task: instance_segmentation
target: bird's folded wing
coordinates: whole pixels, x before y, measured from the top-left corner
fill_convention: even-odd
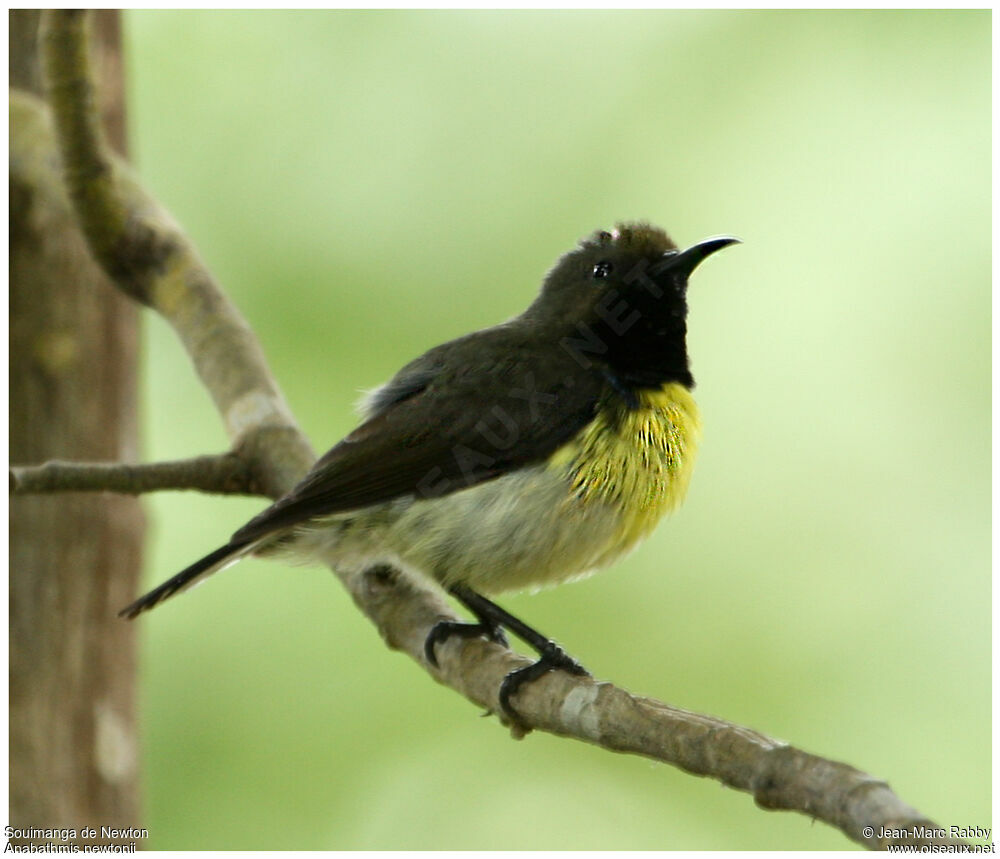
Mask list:
[[[525,365],[520,360],[508,358],[477,372],[444,373],[428,380],[424,386],[383,407],[316,462],[303,481],[233,535],[234,542],[251,541],[318,516],[346,512],[404,496],[437,497],[487,481],[521,467],[545,460],[591,420],[604,385],[599,374],[574,372],[561,360]]]

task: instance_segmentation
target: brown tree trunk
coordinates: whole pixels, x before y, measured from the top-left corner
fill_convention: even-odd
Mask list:
[[[134,596],[140,566],[143,523],[137,500],[103,494],[59,494],[10,498],[9,651],[10,825],[19,829],[76,828],[76,843],[128,843],[132,838],[100,837],[101,826],[124,828],[139,823],[137,734],[135,712],[135,626],[119,621],[114,612]],[[23,105],[12,89],[10,111],[10,460],[17,465],[53,460],[137,460],[136,384],[138,337],[137,307],[120,295],[91,259],[61,185],[58,159],[49,124]],[[124,152],[124,111],[119,14],[101,11],[94,19],[102,108],[112,145]],[[38,11],[10,11],[10,82],[22,92],[41,93],[36,42]],[[49,836],[12,838],[16,843],[53,841]],[[99,836],[86,838],[79,833],[84,826],[96,827]]]

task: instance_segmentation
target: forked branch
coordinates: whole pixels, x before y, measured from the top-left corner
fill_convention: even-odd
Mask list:
[[[153,308],[173,326],[218,409],[234,448],[256,464],[262,489],[273,498],[283,493],[311,464],[315,457],[306,439],[296,425],[248,323],[220,289],[190,241],[157,202],[143,190],[126,165],[106,145],[97,114],[88,53],[87,14],[84,10],[59,10],[43,14],[40,37],[44,80],[63,163],[64,179],[80,225],[97,260],[125,293]]]

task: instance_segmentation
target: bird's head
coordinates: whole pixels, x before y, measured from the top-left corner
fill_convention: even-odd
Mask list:
[[[731,237],[711,238],[680,251],[662,229],[646,224],[620,224],[610,231],[597,231],[560,259],[545,278],[540,295],[524,315],[575,352],[580,361],[608,367],[622,383],[634,388],[651,388],[674,380],[692,387],[686,349],[687,285],[690,274],[706,257],[739,240]]]

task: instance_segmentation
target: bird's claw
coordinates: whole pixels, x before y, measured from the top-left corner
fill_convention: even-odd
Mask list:
[[[464,638],[483,636],[492,641],[505,647],[510,647],[502,628],[484,623],[467,623],[445,620],[439,622],[432,628],[425,641],[424,649],[426,661],[435,668],[439,667],[436,651],[436,647],[454,635]]]
[[[561,670],[576,676],[589,676],[589,672],[573,659],[558,645],[522,622],[505,610],[465,586],[456,585],[450,589],[452,594],[476,616],[478,623],[466,623],[449,620],[441,620],[431,630],[425,642],[425,656],[429,665],[438,668],[436,646],[454,634],[467,638],[483,635],[507,648],[505,628],[531,646],[540,656],[536,662],[508,673],[503,680],[498,691],[499,703],[503,716],[523,733],[529,730],[511,703],[511,697],[517,693],[525,683],[532,682],[552,670]]]
[[[549,641],[536,662],[507,674],[501,684],[498,697],[501,709],[508,719],[519,724],[523,722],[509,699],[526,683],[532,682],[552,670],[562,670],[575,676],[590,676],[589,672],[581,665],[570,657],[555,642]]]

